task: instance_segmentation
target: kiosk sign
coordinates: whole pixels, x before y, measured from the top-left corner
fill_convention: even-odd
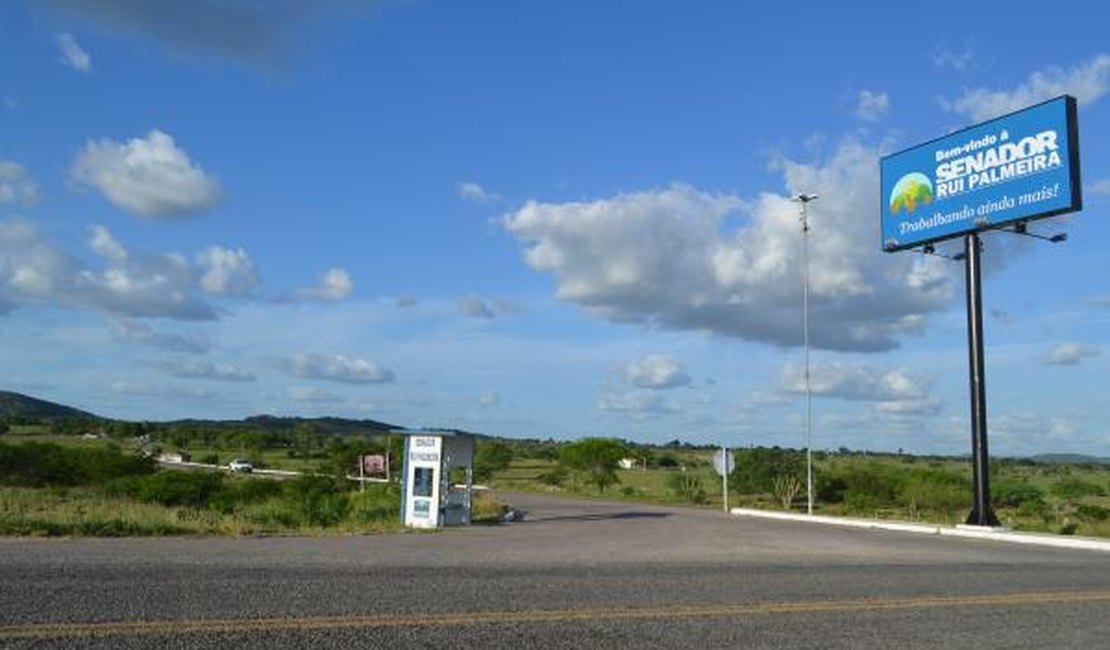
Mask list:
[[[1079,162],[1076,99],[1066,95],[969,128],[886,157],[880,160],[881,179],[880,208],[883,249],[889,253],[1013,223],[1075,211],[1082,208]]]

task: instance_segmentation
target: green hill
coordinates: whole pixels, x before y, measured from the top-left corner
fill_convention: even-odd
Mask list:
[[[15,421],[19,420],[45,422],[70,419],[95,420],[103,419],[98,416],[78,409],[8,391],[0,391],[0,420]]]

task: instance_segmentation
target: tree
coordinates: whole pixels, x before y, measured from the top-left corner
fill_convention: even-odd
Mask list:
[[[473,460],[473,476],[476,481],[486,481],[496,472],[507,469],[513,458],[513,450],[508,444],[496,440],[479,443]]]
[[[584,473],[586,481],[596,486],[602,494],[607,487],[620,482],[617,473],[619,462],[626,454],[625,446],[619,439],[588,438],[570,444],[563,448],[560,454],[560,462],[569,468]]]
[[[790,449],[757,447],[748,449],[741,449],[736,454],[736,465],[729,482],[735,486],[738,492],[747,494],[764,493],[775,494],[775,478],[782,480],[791,477],[799,478],[804,477],[806,464],[804,452]]]

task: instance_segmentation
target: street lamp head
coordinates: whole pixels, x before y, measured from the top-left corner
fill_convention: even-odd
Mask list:
[[[811,194],[801,193],[792,198],[792,200],[803,203],[807,203],[817,199],[819,195],[815,194]]]

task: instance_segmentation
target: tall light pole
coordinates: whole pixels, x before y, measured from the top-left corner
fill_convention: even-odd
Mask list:
[[[803,256],[803,326],[804,356],[804,374],[806,413],[806,478],[807,500],[807,514],[812,516],[814,500],[812,461],[812,414],[809,335],[809,265],[808,238],[809,228],[807,211],[808,203],[817,199],[819,195],[801,193],[792,199],[801,204],[800,215],[800,220],[802,232]]]

